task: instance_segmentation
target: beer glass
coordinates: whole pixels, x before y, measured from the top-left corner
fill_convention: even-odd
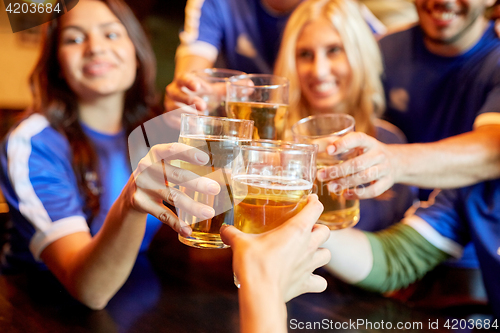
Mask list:
[[[209,68],[193,71],[192,73],[199,79],[200,87],[196,93],[196,95],[203,99],[206,103],[207,107],[204,112],[204,115],[212,116],[225,117],[226,115],[226,107],[225,103],[226,99],[226,82],[229,77],[245,74],[244,72],[229,69]]]
[[[199,248],[223,248],[228,247],[221,241],[219,230],[223,223],[233,225],[233,200],[230,186],[231,168],[234,157],[233,148],[251,140],[253,129],[253,121],[216,117],[182,114],[181,119],[181,129],[179,142],[200,149],[209,155],[209,161],[205,166],[194,165],[184,161],[180,161],[180,168],[190,171],[200,176],[211,178],[220,184],[221,190],[218,195],[207,195],[184,187],[180,183],[180,190],[195,201],[205,204],[214,208],[216,214],[213,218],[204,220],[178,209],[178,217],[192,227],[192,234],[188,237],[179,236],[179,240],[186,245]]]
[[[254,121],[254,139],[262,139],[279,140],[283,139],[285,129],[288,107],[289,82],[286,78],[273,75],[263,74],[250,74],[231,77],[227,82],[227,90],[226,105],[227,115],[232,118],[243,119],[249,119]]]
[[[315,161],[317,150],[317,145],[296,145],[292,143],[278,142],[253,142],[249,145],[236,147],[232,171],[232,188],[235,205],[234,210],[234,226],[245,233],[262,233],[275,228],[297,214],[306,205],[307,197],[311,192],[315,175]]]
[[[355,121],[352,116],[344,114],[326,114],[311,116],[303,119],[292,126],[292,133],[295,141],[303,143],[313,143],[318,145],[319,149],[317,157],[317,166],[318,170],[341,163],[356,156],[355,150],[350,150],[337,155],[331,156],[327,154],[326,147],[340,137],[354,130]],[[316,179],[314,191],[317,192],[320,201],[324,206],[324,211],[318,222],[327,226],[332,230],[347,228],[356,225],[359,220],[360,213],[359,208],[359,200],[346,200],[343,195],[344,190],[340,190],[335,192],[330,192],[327,187],[328,181],[322,182]],[[335,175],[335,178],[339,178],[343,175]]]
[[[311,192],[316,172],[316,163],[317,145],[303,144],[296,144],[282,141],[261,140],[253,141],[249,145],[234,148],[235,159],[233,163],[232,174],[232,188],[235,205],[234,210],[234,226],[243,232],[256,234],[266,232],[277,227],[300,212],[307,203],[307,197]],[[236,275],[233,275],[234,283],[239,289],[240,283]]]

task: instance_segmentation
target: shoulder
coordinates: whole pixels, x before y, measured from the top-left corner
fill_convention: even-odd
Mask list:
[[[33,114],[20,122],[18,126],[12,130],[6,139],[6,152],[9,160],[16,159],[24,160],[33,158],[33,156],[42,156],[47,160],[52,160],[58,156],[66,156],[70,153],[69,143],[63,135],[54,129],[43,115],[37,114]]]
[[[58,142],[54,142],[54,144],[59,144],[64,141],[68,142],[67,141],[64,136],[52,127],[49,122],[45,116],[37,113],[31,115],[23,120],[12,130],[8,136],[8,141],[12,140],[17,139],[49,141],[54,139]],[[44,140],[47,136],[49,138]]]
[[[407,139],[403,133],[399,128],[388,122],[380,119],[376,119],[374,123],[376,128],[376,139],[383,143],[390,144],[402,144],[407,143]]]
[[[379,42],[382,49],[389,47],[393,45],[400,45],[407,44],[410,38],[420,29],[418,25],[413,24],[398,28],[397,30],[392,30],[387,34],[381,38]]]
[[[216,16],[228,14],[227,13],[229,9],[236,6],[237,1],[231,0],[188,0],[186,4],[185,10],[186,16],[192,15],[199,16],[200,19],[207,18],[211,14]],[[202,15],[200,16],[200,10]]]

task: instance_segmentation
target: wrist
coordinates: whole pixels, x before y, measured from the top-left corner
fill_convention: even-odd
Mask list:
[[[241,257],[240,258],[238,267],[235,267],[235,273],[238,278],[244,291],[259,293],[265,288],[271,295],[279,297],[279,299],[283,300],[284,296],[280,287],[280,281],[279,272],[266,265],[266,261],[263,262],[258,260],[254,260],[254,258],[259,258],[259,255],[253,255]],[[247,253],[251,253],[253,251],[247,251]]]
[[[406,153],[407,145],[394,144],[389,146],[392,156],[391,160],[393,176],[394,178],[394,183],[407,183],[408,179],[407,175],[410,167],[411,167],[411,163],[408,163],[408,157]]]
[[[259,283],[253,280],[250,284],[242,285],[239,291],[241,333],[279,332],[287,332],[286,322],[287,314],[286,305],[282,298],[278,289],[269,285]]]

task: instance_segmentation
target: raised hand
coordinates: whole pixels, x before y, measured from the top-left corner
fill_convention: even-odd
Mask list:
[[[204,194],[217,195],[220,191],[220,185],[212,179],[201,177],[190,171],[181,169],[170,164],[172,160],[182,160],[195,165],[205,165],[209,160],[208,155],[202,151],[187,145],[179,143],[172,143],[168,144],[161,144],[153,146],[149,152],[139,163],[133,175],[135,181],[136,189],[131,198],[133,209],[153,215],[185,237],[191,235],[191,229],[185,222],[180,220],[173,212],[164,205],[163,201],[203,219],[212,218],[216,214],[213,208],[194,201],[179,190],[167,185],[170,183],[180,185]]]

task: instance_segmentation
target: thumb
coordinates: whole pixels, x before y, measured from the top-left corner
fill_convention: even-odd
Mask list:
[[[351,149],[360,147],[363,148],[373,148],[374,143],[369,136],[364,133],[360,132],[351,132],[337,140],[327,147],[327,154],[334,155],[338,154],[343,153]]]
[[[221,240],[227,245],[232,246],[237,238],[241,236],[244,233],[239,230],[233,226],[225,225],[223,225],[220,230],[220,232]]]

